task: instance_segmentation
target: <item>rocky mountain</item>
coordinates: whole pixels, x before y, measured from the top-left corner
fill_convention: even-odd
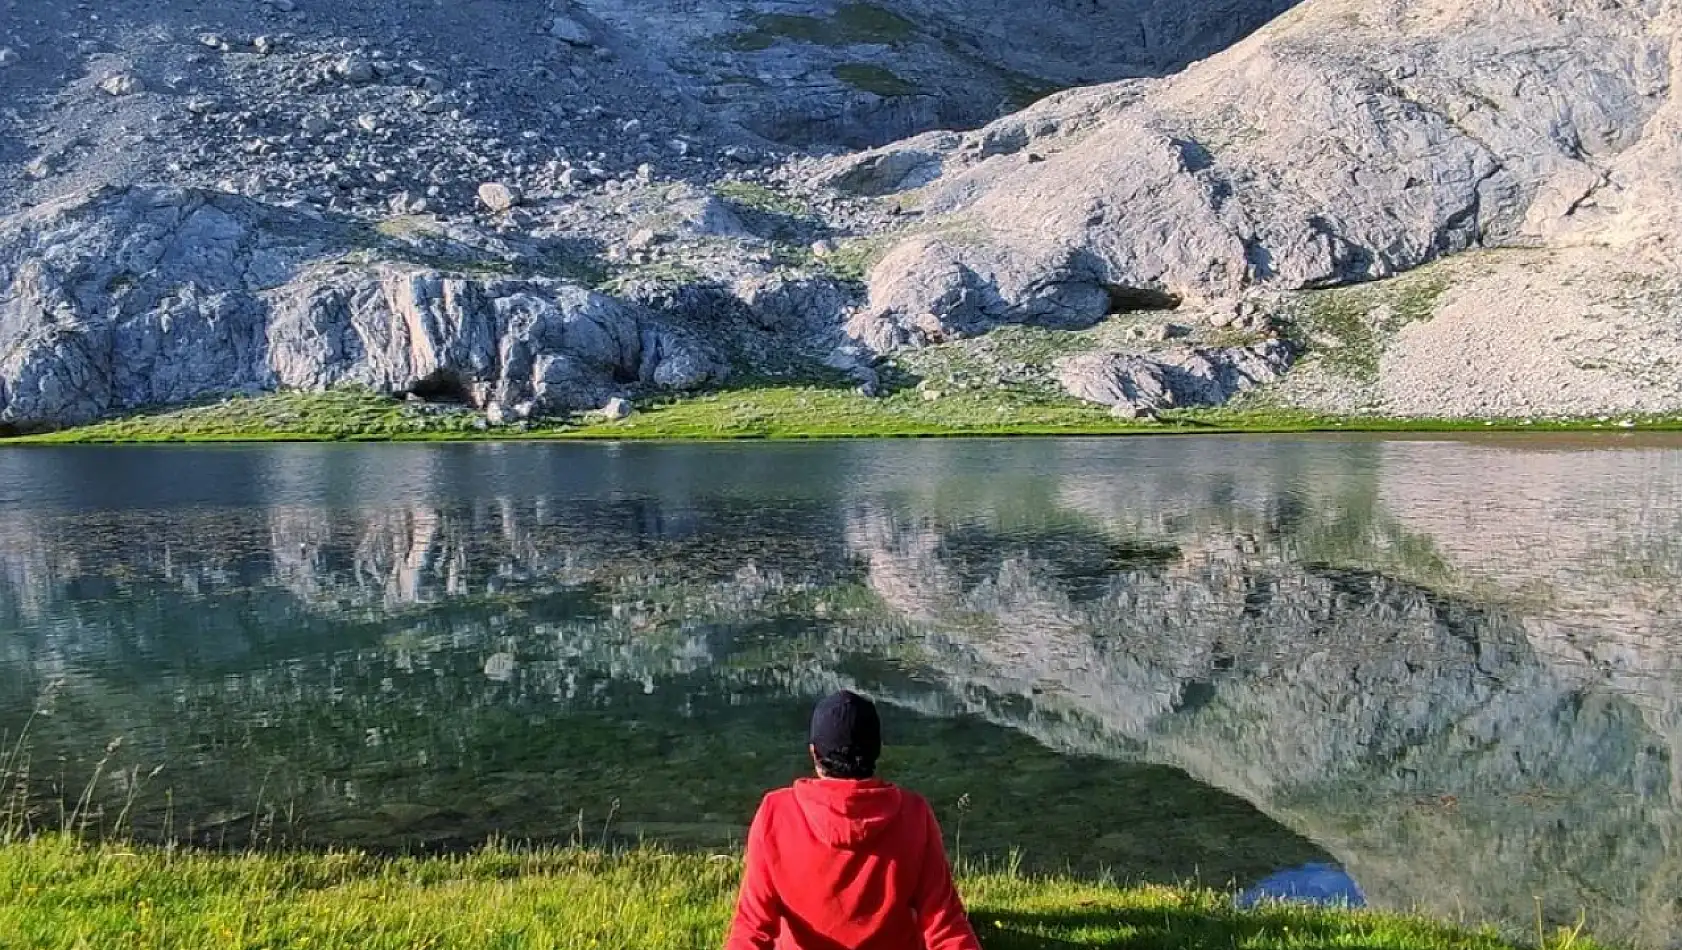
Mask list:
[[[729,375],[823,381],[880,393],[921,347],[971,354],[1002,324],[1030,325],[1052,341],[1018,366],[982,360],[976,385],[1001,387],[1026,373],[1048,390],[1136,415],[1233,399],[1338,412],[1444,416],[1669,414],[1681,407],[1676,259],[1678,10],[1669,0],[1430,2],[1414,0],[1058,0],[1029,9],[996,1],[487,0],[439,6],[310,0],[0,3],[0,426],[32,429],[233,393],[360,383],[394,395],[466,399],[495,423],[597,407],[609,399],[719,386]],[[606,345],[549,331],[585,301]]]

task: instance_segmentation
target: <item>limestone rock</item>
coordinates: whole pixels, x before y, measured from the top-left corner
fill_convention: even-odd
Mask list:
[[[520,197],[516,191],[508,185],[498,182],[489,182],[480,185],[477,193],[480,203],[492,212],[501,213],[509,211],[520,202]]]
[[[358,240],[339,226],[223,194],[177,189],[104,190],[82,200],[47,205],[1,223],[0,227],[0,425],[39,427],[87,422],[110,413],[228,394],[280,388],[317,389],[354,383],[387,393],[444,392],[477,407],[543,413],[594,408],[630,385],[682,389],[722,378],[727,369],[708,348],[645,310],[553,279],[481,279],[390,261],[351,267],[313,263],[341,256]]]
[[[1655,122],[1674,109],[1661,94],[1680,33],[1677,17],[1654,4],[1599,5],[1593,10],[1537,5],[1438,4],[1424,11],[1400,0],[1311,0],[1246,40],[1176,76],[1145,85],[1121,84],[1110,97],[1050,101],[971,136],[937,135],[846,161],[830,178],[836,186],[867,194],[920,186],[918,208],[950,228],[929,228],[888,255],[871,275],[871,305],[853,335],[888,345],[914,345],[924,322],[961,334],[1001,323],[1090,323],[1139,294],[1202,300],[1236,297],[1256,289],[1294,290],[1383,278],[1472,247],[1532,242],[1545,233],[1598,234],[1616,239],[1662,230],[1662,222],[1633,226],[1678,205],[1677,122]],[[1031,141],[1042,162],[1012,160]],[[1603,187],[1607,167],[1628,187]]]
[[[1292,364],[1294,354],[1286,342],[1269,341],[1248,346],[1226,348],[1176,347],[1153,353],[1098,352],[1072,357],[1058,367],[1058,381],[1076,398],[1122,411],[1129,417],[1152,415],[1165,409],[1222,405],[1238,393],[1279,379]]]
[[[145,90],[144,82],[136,75],[129,73],[117,73],[106,78],[99,83],[99,88],[110,96],[117,97],[123,97],[139,93]]]
[[[833,280],[814,277],[799,277],[787,274],[775,273],[768,275],[746,275],[733,286],[734,295],[744,304],[753,323],[766,330],[799,334],[834,325],[849,302],[850,294]]]
[[[349,84],[365,84],[373,82],[376,78],[374,67],[370,61],[360,56],[348,56],[339,60],[334,66],[334,73]]]
[[[634,406],[627,400],[620,397],[614,397],[606,402],[599,411],[599,415],[606,421],[613,422],[624,420],[632,414]]]

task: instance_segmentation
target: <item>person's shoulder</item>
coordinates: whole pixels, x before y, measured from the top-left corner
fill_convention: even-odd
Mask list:
[[[927,814],[932,816],[934,812],[932,806],[926,797],[919,793],[896,785],[901,797],[901,814]]]
[[[771,810],[779,808],[794,801],[795,790],[791,785],[770,790],[764,794],[760,806],[761,810]]]

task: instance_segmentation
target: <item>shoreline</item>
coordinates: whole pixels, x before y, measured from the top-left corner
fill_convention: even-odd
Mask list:
[[[643,406],[623,421],[582,418],[493,426],[468,407],[415,404],[360,390],[275,393],[116,418],[83,426],[0,438],[0,446],[289,443],[668,442],[799,442],[880,439],[934,439],[1261,435],[1399,435],[1550,434],[1626,435],[1682,432],[1682,416],[1605,415],[1596,417],[1464,419],[1336,416],[1268,406],[1174,411],[1152,421],[1117,420],[1101,409],[1073,404],[1012,401],[987,395],[953,397],[939,404],[908,398],[866,398],[846,391],[790,386],[723,392]]]
[[[684,854],[657,850],[521,849],[495,843],[466,856],[382,858],[358,852],[203,852],[124,844],[84,844],[59,834],[0,842],[0,942],[47,948],[144,946],[188,950],[230,947],[392,948],[635,947],[656,950],[722,945],[740,873],[739,854]],[[1070,947],[1182,949],[1238,945],[1253,950],[1316,950],[1338,946],[1382,946],[1396,950],[1518,950],[1534,938],[1543,949],[1602,947],[1569,927],[1550,934],[1542,926],[1522,943],[1503,938],[1491,927],[1467,928],[1421,916],[1351,908],[1268,902],[1241,908],[1233,891],[1025,875],[1008,866],[960,870],[959,883],[981,942],[989,950]]]

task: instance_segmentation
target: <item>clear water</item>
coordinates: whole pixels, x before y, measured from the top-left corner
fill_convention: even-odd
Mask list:
[[[172,449],[37,449],[0,452],[0,718],[10,817],[48,826],[73,813],[91,828],[233,846],[455,848],[496,835],[552,841],[658,839],[678,848],[722,849],[738,840],[762,790],[800,774],[806,709],[818,694],[849,684],[889,703],[889,774],[929,794],[962,855],[1164,882],[1196,879],[1242,893],[1326,894],[1534,932],[1535,913],[1649,947],[1682,943],[1682,440],[1182,439],[711,446],[300,446]]]

